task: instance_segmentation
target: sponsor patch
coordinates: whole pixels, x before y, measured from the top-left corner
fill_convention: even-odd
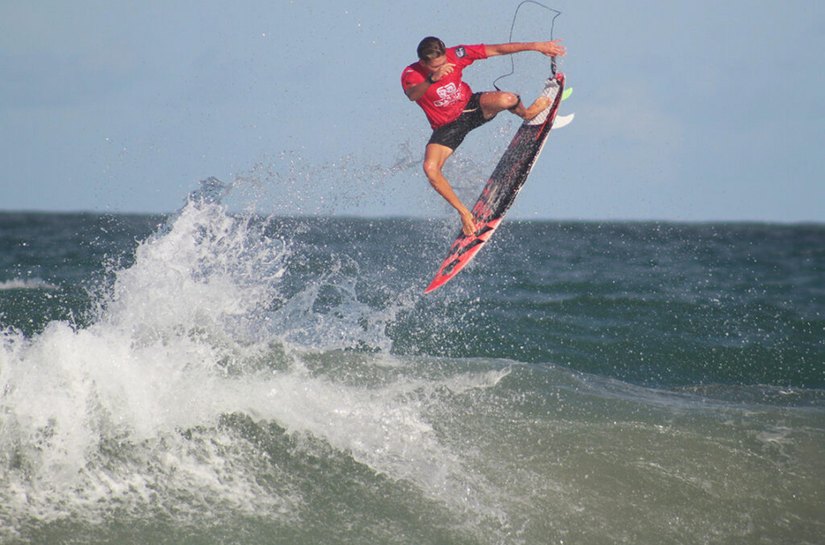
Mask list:
[[[455,51],[457,57],[460,58],[464,57],[466,53],[465,48],[463,47],[457,47]]]

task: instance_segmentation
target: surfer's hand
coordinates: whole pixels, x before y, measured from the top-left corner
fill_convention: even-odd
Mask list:
[[[566,48],[560,44],[560,40],[552,40],[554,41],[540,42],[536,45],[538,45],[537,50],[547,56],[564,56],[566,53]]]
[[[438,81],[448,74],[453,73],[455,65],[452,63],[445,63],[431,73],[430,78],[433,81]]]
[[[460,215],[462,223],[462,231],[465,235],[469,236],[474,234],[476,230],[475,220],[471,212],[466,211],[464,212],[460,212]]]

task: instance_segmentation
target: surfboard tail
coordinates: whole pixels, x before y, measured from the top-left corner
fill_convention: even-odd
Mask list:
[[[526,125],[541,125],[546,122],[549,116],[556,111],[559,101],[556,100],[557,96],[562,89],[563,85],[563,74],[561,78],[559,78],[557,73],[556,76],[548,78],[545,84],[545,86],[540,96],[544,96],[550,99],[550,103],[546,108],[535,117],[525,122]]]

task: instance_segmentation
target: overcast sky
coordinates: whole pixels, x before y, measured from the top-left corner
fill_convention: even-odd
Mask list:
[[[400,91],[400,72],[415,59],[415,47],[422,36],[436,34],[449,44],[507,42],[516,2],[499,0],[415,1],[99,1],[0,0],[0,210],[156,212],[175,211],[199,180],[208,176],[240,181],[233,205],[274,213],[439,216],[449,213],[440,197],[430,189],[419,166],[429,129],[421,110]],[[678,2],[569,0],[546,2],[564,12],[556,21],[555,37],[563,39],[570,52],[560,65],[574,91],[561,113],[576,112],[576,122],[554,133],[511,214],[521,219],[547,219],[825,222],[825,3],[728,0]],[[452,161],[448,176],[467,199],[476,194],[518,126],[514,117],[506,113],[471,135]],[[548,69],[547,59],[533,52],[514,56],[516,75],[499,83],[532,101]],[[516,41],[548,38],[551,13],[527,4],[516,26]],[[511,70],[508,58],[483,60],[464,71],[473,90],[489,90],[495,77]]]

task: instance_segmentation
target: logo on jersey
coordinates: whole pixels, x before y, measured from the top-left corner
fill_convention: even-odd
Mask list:
[[[460,46],[456,48],[455,53],[458,58],[463,58],[466,54],[466,52],[464,47]]]
[[[441,87],[436,90],[440,100],[434,101],[433,104],[438,107],[441,107],[449,105],[461,99],[462,95],[459,87],[454,83],[452,82]]]

